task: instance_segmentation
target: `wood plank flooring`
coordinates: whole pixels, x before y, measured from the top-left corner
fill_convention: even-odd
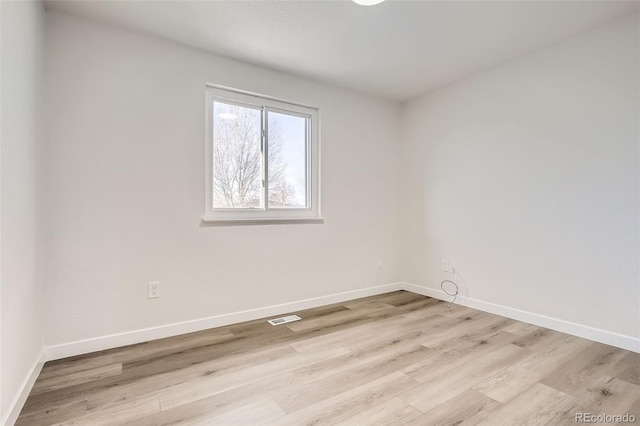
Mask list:
[[[630,412],[640,424],[640,354],[597,343],[479,311],[402,291],[294,313],[303,320],[274,327],[260,320],[49,362],[45,365],[17,421],[17,425],[419,425],[466,425],[575,424],[575,413],[622,415]]]

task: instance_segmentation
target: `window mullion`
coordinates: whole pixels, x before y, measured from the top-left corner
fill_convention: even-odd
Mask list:
[[[305,163],[306,195],[305,204],[306,208],[312,208],[312,163],[312,149],[311,145],[312,139],[311,128],[312,124],[310,118],[306,118],[305,123]]]
[[[262,208],[266,211],[268,208],[269,201],[268,200],[268,154],[268,125],[267,108],[263,106],[262,111],[262,172],[263,194]]]

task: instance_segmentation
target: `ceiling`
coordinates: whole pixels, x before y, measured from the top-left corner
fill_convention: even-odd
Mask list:
[[[348,0],[265,0],[243,1],[234,0],[186,1],[72,1],[46,0],[46,8],[79,16],[158,36],[239,60],[361,91],[397,101],[404,101],[449,83],[597,27],[637,11],[639,1],[444,1],[390,0],[375,6],[359,6]]]

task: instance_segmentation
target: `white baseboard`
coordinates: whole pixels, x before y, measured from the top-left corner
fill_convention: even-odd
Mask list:
[[[324,296],[260,308],[214,316],[205,318],[115,334],[57,345],[45,347],[45,353],[47,361],[164,338],[257,319],[271,317],[293,312],[399,290],[404,290],[443,300],[452,299],[439,289],[434,289],[409,283],[393,283],[384,285]],[[456,303],[465,306],[514,319],[636,352],[640,352],[640,339],[575,323],[475,299],[459,296]]]
[[[232,324],[259,319],[326,305],[389,292],[402,290],[401,282],[340,293],[260,308],[214,316],[205,318],[115,334],[57,345],[45,347],[47,361],[113,348],[189,333]]]
[[[29,375],[23,382],[18,393],[15,397],[7,411],[6,417],[2,421],[2,425],[7,426],[13,426],[15,423],[39,374],[45,362],[45,352],[43,350],[33,366]]]
[[[576,323],[505,306],[479,300],[462,296],[458,296],[456,303],[461,305],[502,316],[562,332],[606,344],[635,352],[640,353],[640,338],[620,334]],[[447,301],[453,299],[441,290],[408,283],[401,283],[401,288],[404,290]]]
[[[262,318],[266,318],[326,305],[394,291],[403,290],[443,300],[452,299],[439,289],[435,289],[408,283],[401,282],[340,293],[260,308],[209,317],[205,318],[115,334],[58,345],[45,347],[32,369],[31,374],[26,378],[3,420],[2,425],[13,426],[45,362],[52,360],[178,335]],[[522,310],[466,297],[459,296],[455,303],[465,306],[599,342],[640,353],[640,339]]]

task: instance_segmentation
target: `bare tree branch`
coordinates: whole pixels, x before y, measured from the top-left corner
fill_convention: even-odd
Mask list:
[[[214,203],[216,207],[227,208],[259,208],[263,189],[260,111],[231,105],[225,105],[223,116],[214,109]],[[286,206],[295,198],[295,189],[287,180],[287,166],[282,157],[282,146],[283,142],[282,131],[277,125],[272,125],[269,129],[268,166],[269,174],[268,178],[269,190],[268,199],[269,205]]]

